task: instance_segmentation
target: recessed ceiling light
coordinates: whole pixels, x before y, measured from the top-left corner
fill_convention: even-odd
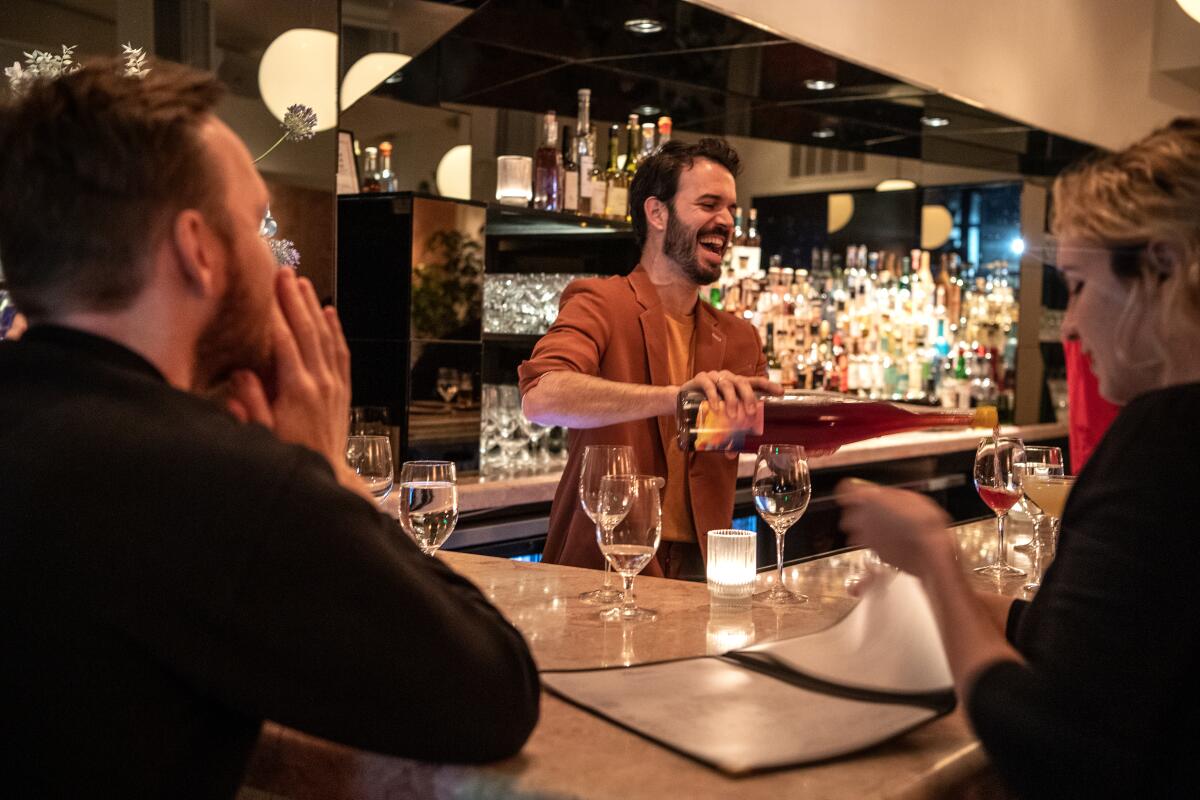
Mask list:
[[[386,78],[384,82],[387,84],[397,84],[402,82],[404,75],[399,71],[398,71]]]
[[[633,111],[641,117],[647,117],[656,116],[661,113],[661,109],[657,106],[643,105],[638,107]]]
[[[928,127],[937,128],[946,126],[950,124],[949,119],[939,116],[921,116],[921,123]]]
[[[835,136],[835,131],[831,128],[826,127],[824,128],[817,129],[811,132],[812,137],[820,139],[827,139]]]
[[[647,35],[661,32],[666,28],[665,24],[658,20],[650,18],[637,18],[626,20],[624,24],[625,29],[633,33],[641,35]]]
[[[804,81],[806,88],[815,91],[828,91],[836,88],[837,84],[836,81],[819,79],[808,79]]]

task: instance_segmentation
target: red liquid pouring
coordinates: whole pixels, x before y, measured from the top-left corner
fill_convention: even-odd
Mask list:
[[[946,410],[908,407],[884,401],[872,401],[827,394],[812,393],[766,398],[762,405],[761,429],[738,431],[723,414],[710,410],[702,395],[681,396],[678,420],[680,446],[686,450],[739,450],[743,452],[756,452],[760,444],[797,444],[813,450],[835,449],[849,443],[899,432],[941,427],[993,427],[996,423],[996,411],[991,407]]]

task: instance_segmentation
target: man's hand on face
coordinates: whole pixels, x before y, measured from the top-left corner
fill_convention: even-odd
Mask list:
[[[242,421],[259,423],[272,430],[283,441],[304,445],[324,455],[339,476],[345,466],[344,450],[349,428],[350,375],[349,351],[335,310],[331,307],[321,308],[311,283],[288,269],[280,269],[276,282],[277,307],[274,312],[273,337],[274,374],[268,381],[272,391],[269,395],[262,378],[249,370],[238,370],[232,376],[228,408]]]

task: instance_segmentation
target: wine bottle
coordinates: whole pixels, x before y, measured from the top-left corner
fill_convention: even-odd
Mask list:
[[[543,129],[541,143],[535,154],[534,163],[534,187],[533,208],[541,210],[562,211],[562,196],[561,155],[559,151],[559,136],[556,112],[550,109],[543,116]]]
[[[736,450],[753,453],[762,444],[798,444],[814,450],[829,450],[854,442],[894,433],[931,428],[978,427],[993,429],[998,425],[996,408],[984,405],[974,409],[938,409],[856,398],[827,392],[794,392],[779,396],[761,396],[757,413],[748,426],[739,427],[721,410],[712,408],[701,391],[691,390],[679,394],[676,417],[678,446],[685,451]]]
[[[574,159],[578,168],[576,192],[578,196],[577,212],[584,215],[594,213],[592,205],[592,175],[595,163],[594,137],[591,133],[590,106],[591,89],[583,88],[578,90],[578,106],[575,143],[576,154]]]

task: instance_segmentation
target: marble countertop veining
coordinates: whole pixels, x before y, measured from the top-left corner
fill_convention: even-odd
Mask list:
[[[873,749],[828,762],[732,779],[551,695],[543,693],[541,719],[519,755],[493,764],[470,766],[424,763],[357,751],[269,723],[264,728],[240,800],[308,798],[380,800],[393,797],[584,798],[765,798],[794,797],[849,798],[889,797],[920,798],[959,796],[975,788],[994,798],[1005,795],[960,710]],[[600,620],[597,608],[579,602],[579,593],[596,587],[602,579],[599,571],[454,553],[436,556],[475,583],[525,635],[540,669],[626,665],[672,658],[717,654],[757,642],[814,632],[835,623],[857,603],[846,590],[846,579],[863,570],[862,550],[835,554],[785,568],[785,582],[811,597],[806,605],[784,611],[760,606],[736,608],[710,604],[705,584],[638,577],[636,587],[639,604],[659,611],[656,621],[632,625]],[[986,562],[995,551],[995,525],[991,519],[954,528],[964,570]],[[1022,597],[1022,578],[999,584],[970,572],[972,582],[981,590]],[[1028,523],[1014,521],[1009,530],[1017,544],[1028,535]],[[1029,569],[1027,554],[1012,552],[1013,564]],[[760,585],[773,580],[772,573],[761,573]]]

